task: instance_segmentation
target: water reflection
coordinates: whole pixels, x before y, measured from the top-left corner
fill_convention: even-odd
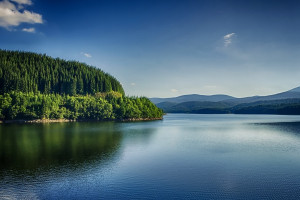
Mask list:
[[[169,114],[163,121],[127,123],[82,123],[11,125],[0,124],[0,199],[161,199],[287,199],[299,199],[300,178],[300,136],[300,123],[291,121],[299,121],[300,117],[291,116],[217,115],[173,115]]]
[[[277,122],[275,123],[257,123],[254,125],[259,126],[263,126],[268,128],[271,129],[278,131],[284,132],[287,133],[291,133],[300,136],[300,122]]]
[[[60,165],[66,163],[77,163],[96,158],[107,159],[115,153],[118,149],[122,139],[122,135],[115,124],[111,122],[106,123],[67,123],[45,124],[31,124],[13,125],[9,124],[0,126],[0,158],[1,162],[0,167],[1,170],[6,169],[33,169],[39,167],[44,167],[56,165]]]

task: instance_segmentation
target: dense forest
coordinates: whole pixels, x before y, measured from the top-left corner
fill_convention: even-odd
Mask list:
[[[43,119],[61,119],[84,120],[118,120],[141,119],[156,119],[161,118],[163,114],[162,110],[157,107],[148,99],[144,97],[126,97],[122,86],[115,78],[99,69],[74,61],[66,61],[59,59],[54,59],[48,56],[32,53],[23,52],[5,51],[0,51],[0,120],[15,120],[20,119],[24,120]]]
[[[115,78],[101,70],[76,61],[66,61],[58,58],[54,59],[48,56],[34,53],[25,52],[0,50],[0,95],[11,91],[32,92],[40,92],[44,94],[67,94],[72,95],[79,94],[83,95],[88,94],[94,94],[98,92],[104,92],[115,91],[124,94],[124,91],[121,84]]]

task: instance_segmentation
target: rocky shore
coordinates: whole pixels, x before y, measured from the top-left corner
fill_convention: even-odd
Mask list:
[[[0,123],[54,123],[71,122],[75,122],[92,121],[98,121],[96,120],[87,120],[89,119],[84,120],[80,120],[64,119],[36,119],[32,120],[0,120]],[[152,121],[157,120],[161,120],[164,118],[160,117],[162,118],[132,118],[128,119],[114,120],[98,120],[101,121],[108,121],[125,122],[144,121]]]
[[[73,122],[77,120],[63,119],[35,119],[33,120],[8,120],[0,121],[0,123],[50,123],[65,122]]]
[[[126,122],[141,121],[148,121],[161,120],[164,118],[162,117],[160,118],[134,118],[126,119],[118,120],[116,121]]]

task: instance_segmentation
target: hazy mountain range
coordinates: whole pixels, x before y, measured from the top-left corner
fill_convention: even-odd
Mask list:
[[[200,113],[204,114],[223,113],[234,113],[257,114],[300,114],[300,86],[291,90],[284,92],[276,94],[265,96],[254,96],[250,97],[238,98],[227,95],[220,94],[218,95],[200,95],[196,94],[186,95],[170,98],[151,98],[149,99],[165,112],[174,113]]]

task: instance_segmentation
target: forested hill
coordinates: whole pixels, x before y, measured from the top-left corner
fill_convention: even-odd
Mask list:
[[[73,95],[78,94],[82,95],[89,94],[94,94],[98,92],[106,92],[115,91],[124,95],[124,91],[120,82],[110,75],[101,70],[76,61],[66,61],[58,58],[54,59],[44,54],[39,54],[27,52],[14,51],[0,50],[0,95],[11,91],[30,92],[40,92],[44,94],[49,94],[53,93],[58,94],[66,94]]]
[[[0,121],[15,120],[31,120],[35,121],[41,119],[47,121],[60,119],[73,120],[146,120],[161,119],[163,115],[162,110],[155,106],[150,100],[145,97],[126,97],[120,82],[110,75],[100,70],[82,63],[71,61],[65,61],[61,59],[54,59],[48,56],[39,54],[23,52],[8,51],[0,50]]]

